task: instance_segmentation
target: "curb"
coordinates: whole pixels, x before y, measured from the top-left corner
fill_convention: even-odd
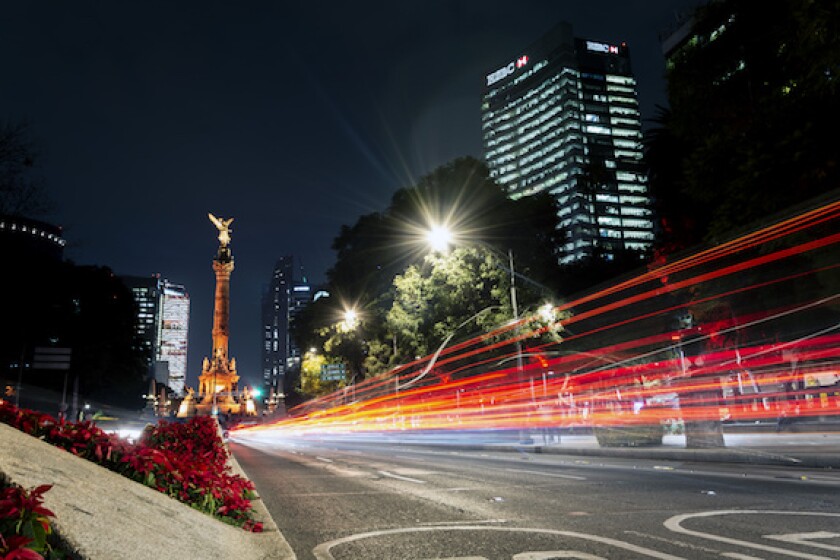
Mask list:
[[[256,520],[263,522],[263,532],[254,535],[265,541],[264,545],[266,549],[281,554],[275,557],[290,560],[295,560],[296,556],[292,548],[285,538],[262,500],[262,498],[257,491],[255,491],[256,497],[252,501],[252,507],[255,513]],[[246,473],[230,451],[226,441],[222,439],[228,452],[228,463],[233,473],[250,480]]]
[[[787,454],[743,448],[708,448],[700,449],[678,448],[636,447],[606,448],[598,447],[590,448],[560,447],[539,445],[491,444],[449,444],[429,442],[392,441],[398,445],[454,450],[488,451],[562,455],[608,457],[614,458],[645,459],[691,462],[708,462],[778,466],[791,466],[807,468],[840,468],[840,453],[812,452],[802,455]]]

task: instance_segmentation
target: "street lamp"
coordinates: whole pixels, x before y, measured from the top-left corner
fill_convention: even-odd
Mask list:
[[[446,226],[434,224],[430,228],[426,236],[427,241],[433,251],[445,251],[454,238],[453,234]],[[519,316],[517,299],[516,276],[514,265],[514,258],[512,249],[508,249],[507,259],[509,266],[501,266],[509,272],[510,278],[510,294],[511,308],[514,322],[519,321]],[[517,370],[521,374],[523,365],[522,362],[522,356],[521,343],[517,340],[516,344],[517,352]],[[490,247],[482,244],[480,248],[501,259],[500,255]]]
[[[344,313],[344,319],[342,324],[343,328],[347,331],[351,331],[355,329],[358,325],[359,320],[357,310],[350,308],[352,309],[346,309]]]
[[[428,243],[434,251],[444,252],[448,250],[449,246],[453,240],[453,234],[446,226],[438,225],[433,225],[425,236]]]
[[[520,320],[517,297],[516,273],[514,263],[514,257],[512,249],[508,249],[506,257],[508,262],[506,266],[501,263],[501,268],[508,270],[510,281],[510,298],[512,315],[514,324]],[[446,249],[453,238],[453,234],[445,226],[433,225],[427,233],[426,238],[431,248],[436,251],[442,251]],[[517,325],[515,348],[516,346],[517,378],[518,383],[524,383],[522,345],[518,335],[519,331]],[[497,258],[504,264],[504,257],[491,247],[480,243],[479,247]],[[524,431],[520,431],[520,443],[532,443],[531,437]],[[546,291],[551,291],[538,283],[520,275],[520,277]],[[546,309],[545,314],[551,313],[552,309]],[[437,358],[437,354],[432,361]],[[444,343],[448,342],[448,338]]]

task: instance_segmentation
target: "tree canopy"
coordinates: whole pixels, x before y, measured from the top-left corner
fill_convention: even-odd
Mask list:
[[[29,360],[35,347],[66,347],[72,350],[70,378],[78,377],[80,393],[86,397],[107,404],[136,409],[142,406],[142,395],[147,389],[145,356],[134,329],[137,311],[136,304],[130,290],[106,267],[76,266],[68,262],[32,261],[2,282],[4,293],[13,294],[7,303],[0,348],[0,358],[5,363],[15,363],[22,354]],[[52,371],[33,370],[26,373],[22,382],[62,392],[63,376]]]
[[[769,9],[766,3],[755,0],[722,0],[704,5],[696,11],[692,38],[672,56],[667,73],[668,90],[671,109],[660,114],[658,126],[649,137],[647,159],[650,166],[650,184],[664,222],[664,241],[677,248],[703,240],[715,240],[729,231],[836,188],[838,181],[837,151],[828,139],[836,136],[835,124],[840,118],[837,100],[840,57],[840,4],[833,0],[782,0]]]
[[[344,226],[333,244],[338,260],[328,273],[330,297],[311,304],[296,320],[295,333],[300,346],[326,349],[329,360],[340,360],[348,365],[348,375],[378,373],[414,357],[433,351],[458,325],[475,315],[475,326],[464,331],[488,330],[511,317],[509,271],[506,254],[514,252],[521,309],[539,304],[556,291],[559,276],[558,253],[562,232],[557,229],[557,210],[553,197],[547,193],[513,201],[489,176],[486,165],[472,158],[460,158],[436,169],[412,186],[398,190],[385,210],[360,217],[354,226]],[[425,237],[431,226],[444,224],[454,232],[454,243],[447,253],[432,254]],[[360,322],[351,330],[331,328],[341,321],[343,309],[352,307],[359,312]]]
[[[42,215],[50,209],[50,203],[44,190],[42,181],[37,172],[39,155],[30,137],[29,126],[24,123],[0,122],[0,214],[26,216],[30,217]]]

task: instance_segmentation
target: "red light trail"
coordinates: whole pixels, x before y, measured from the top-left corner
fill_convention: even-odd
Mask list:
[[[840,263],[837,258],[839,201],[779,222],[723,244],[665,264],[640,275],[556,306],[557,322],[535,314],[476,337],[440,348],[438,352],[297,407],[290,416],[276,423],[246,428],[250,432],[266,430],[279,436],[478,430],[511,430],[582,427],[590,428],[645,427],[720,420],[737,422],[799,417],[840,415]],[[563,335],[559,342],[547,335],[558,330]]]

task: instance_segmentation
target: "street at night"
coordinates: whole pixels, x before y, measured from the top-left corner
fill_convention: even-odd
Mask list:
[[[275,2],[0,0],[0,234],[2,318],[0,322],[0,560],[379,560],[840,559],[840,165],[836,140],[840,111],[840,0],[602,0]]]
[[[834,470],[740,464],[613,458],[510,451],[469,451],[453,447],[419,447],[372,441],[283,441],[276,444],[245,438],[231,446],[239,462],[257,486],[265,503],[300,559],[370,559],[486,558],[490,560],[580,558],[724,558],[749,559],[803,558],[820,559],[837,558],[840,546],[840,475]],[[835,434],[833,452],[837,452],[840,439]]]

